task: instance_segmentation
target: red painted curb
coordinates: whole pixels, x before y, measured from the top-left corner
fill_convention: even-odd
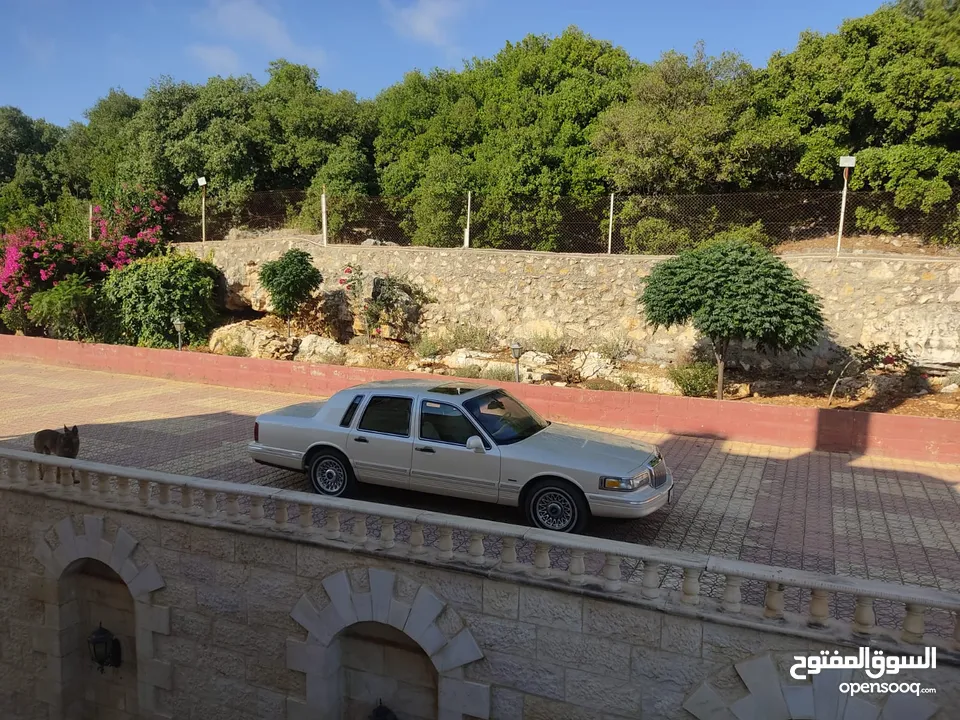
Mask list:
[[[784,407],[630,392],[612,392],[525,384],[503,383],[512,393],[555,421],[693,436],[699,436],[790,447],[953,463],[960,462],[960,421],[873,413]],[[29,337],[4,335],[0,337],[0,360],[33,362],[90,370],[132,374],[238,388],[326,396],[353,385],[374,380],[425,376],[416,373],[224,356],[208,354],[60,341]]]

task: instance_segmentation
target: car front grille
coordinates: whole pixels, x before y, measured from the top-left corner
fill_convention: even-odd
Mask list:
[[[651,464],[651,485],[655,490],[661,487],[666,483],[668,475],[667,467],[661,454],[658,451]]]

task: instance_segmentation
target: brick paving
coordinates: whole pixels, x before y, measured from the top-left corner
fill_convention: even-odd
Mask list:
[[[814,571],[960,591],[960,466],[816,452],[706,438],[678,437],[626,431],[614,432],[658,443],[674,473],[677,488],[673,505],[639,521],[596,521],[591,535]],[[252,391],[15,362],[0,362],[0,444],[30,450],[35,430],[65,425],[80,425],[81,458],[104,463],[145,468],[207,478],[309,490],[302,474],[258,466],[248,459],[245,447],[252,434],[253,418],[260,412],[307,399],[297,395]],[[363,499],[519,523],[517,510],[367,486]],[[719,579],[705,576],[702,581],[707,592],[716,592]],[[745,595],[756,596],[763,588],[745,583]],[[788,606],[800,603],[799,590],[787,595]],[[877,603],[878,620],[893,611]],[[668,584],[675,585],[680,577],[667,577]],[[566,560],[559,553],[555,559],[561,566]]]

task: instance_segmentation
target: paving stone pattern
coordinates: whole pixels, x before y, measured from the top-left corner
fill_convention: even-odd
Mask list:
[[[615,430],[619,434],[659,443],[674,474],[676,485],[674,504],[640,521],[595,521],[590,533],[598,536],[813,571],[960,591],[960,466],[814,452],[706,438],[680,437]],[[255,465],[245,451],[258,413],[310,398],[287,394],[252,391],[22,363],[0,361],[0,445],[32,450],[32,434],[39,429],[77,424],[80,428],[81,459],[234,482],[250,483],[309,491],[302,474]],[[365,486],[363,499],[508,522],[521,522],[514,509]],[[719,596],[721,579],[706,573],[701,581],[703,593]],[[745,600],[759,602],[764,591],[761,583],[744,582]],[[892,622],[901,610],[877,602],[878,622]],[[787,592],[787,608],[799,608],[807,599],[795,588]],[[678,587],[680,571],[671,569],[663,578],[665,587]],[[852,614],[852,599],[844,598],[833,609],[840,615]],[[636,579],[638,568],[623,564],[624,579]],[[558,549],[552,558],[558,567],[566,566],[566,555]],[[405,539],[410,530],[398,522],[397,539]],[[465,549],[468,537],[454,538]],[[427,527],[427,542],[436,539]],[[517,548],[526,556],[533,548]]]

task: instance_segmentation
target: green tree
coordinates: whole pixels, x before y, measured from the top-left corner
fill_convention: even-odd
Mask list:
[[[275,314],[287,322],[289,334],[289,320],[311,296],[314,291],[322,284],[323,278],[319,270],[314,266],[310,254],[295,248],[287,251],[279,259],[263,263],[260,270],[260,281],[270,294]]]
[[[717,398],[722,399],[725,363],[730,341],[754,340],[762,351],[803,350],[816,344],[824,327],[820,301],[781,259],[755,243],[729,238],[715,240],[656,265],[646,280],[640,299],[647,320],[656,328],[692,323],[699,333],[711,342],[718,368]]]
[[[67,276],[51,289],[36,293],[30,297],[31,308],[29,312],[29,319],[35,324],[44,328],[51,337],[69,340],[79,340],[91,337],[97,296],[96,290],[84,274],[73,274]]]

